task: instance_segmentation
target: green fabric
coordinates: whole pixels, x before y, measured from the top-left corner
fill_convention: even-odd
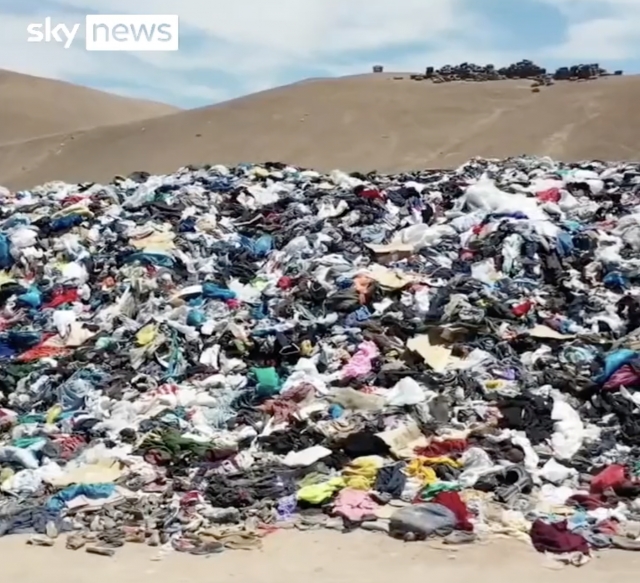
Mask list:
[[[95,345],[96,349],[101,350],[112,350],[116,348],[117,344],[116,340],[110,337],[102,337],[97,340]]]
[[[424,488],[420,494],[419,497],[421,501],[427,502],[431,500],[436,497],[439,493],[443,492],[460,491],[461,489],[460,485],[456,483],[450,482],[446,482],[440,481]]]
[[[8,387],[12,393],[19,381],[27,376],[37,369],[37,363],[29,363],[27,364],[6,364],[2,366],[1,377],[7,387]]]
[[[37,444],[45,440],[40,437],[25,437],[23,438],[16,439],[12,441],[12,445],[16,447],[24,449],[28,448],[33,445]]]
[[[263,396],[271,396],[276,394],[279,392],[281,385],[281,381],[279,375],[274,367],[269,367],[265,368],[253,368],[252,371],[256,378],[257,382],[258,393]]]
[[[166,461],[176,461],[188,457],[203,458],[207,452],[211,449],[211,443],[203,443],[183,437],[177,430],[169,429],[159,434],[151,435],[144,440],[139,449],[146,453],[153,452],[162,459]]]
[[[24,377],[28,375],[36,369],[36,364],[11,364],[3,366],[3,370],[6,375],[13,377],[19,380]]]
[[[29,414],[18,417],[18,424],[25,424],[44,423],[46,419],[45,415],[39,414]]]

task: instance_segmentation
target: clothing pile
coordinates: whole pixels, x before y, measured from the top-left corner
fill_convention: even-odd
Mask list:
[[[390,175],[311,171],[279,164],[187,167],[165,177],[139,172],[106,185],[50,183],[22,193],[0,189],[0,535],[29,532],[31,544],[52,545],[65,532],[67,547],[110,556],[127,541],[198,554],[260,547],[263,536],[281,528],[365,528],[410,541],[438,537],[445,545],[509,536],[578,565],[602,547],[640,550],[640,165],[596,161],[565,165],[546,158],[520,157],[500,161],[475,159],[454,170]]]
[[[534,80],[541,84],[551,84],[555,81],[564,81],[591,80],[611,75],[607,70],[602,68],[599,64],[582,64],[557,68],[554,74],[530,60],[526,59],[506,66],[497,68],[492,64],[483,65],[467,62],[456,65],[445,65],[439,68],[431,66],[427,67],[424,75],[417,75],[411,76],[417,80],[431,79],[434,83],[441,83],[455,81],[493,81],[513,79],[527,79]],[[622,75],[624,71],[616,71],[612,74],[617,76]]]

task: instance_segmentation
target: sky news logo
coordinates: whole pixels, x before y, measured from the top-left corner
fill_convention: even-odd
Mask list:
[[[87,15],[85,19],[85,49],[90,51],[179,51],[179,15]],[[57,24],[48,16],[42,23],[30,23],[27,27],[27,42],[42,43],[60,43],[67,49],[71,47],[81,27],[80,23],[69,25],[61,23]]]

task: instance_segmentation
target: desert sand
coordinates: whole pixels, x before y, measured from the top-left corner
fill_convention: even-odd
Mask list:
[[[523,154],[547,155],[564,160],[598,159],[637,159],[640,154],[640,116],[634,111],[640,98],[640,76],[612,77],[584,82],[561,82],[533,94],[529,81],[461,82],[438,85],[410,80],[408,75],[369,74],[335,79],[316,79],[270,90],[212,106],[175,113],[168,116],[41,138],[0,147],[0,182],[12,187],[27,187],[53,179],[72,181],[103,181],[132,171],[171,172],[185,164],[281,161],[327,171],[332,169],[393,171],[456,166],[474,156],[501,157]]]
[[[117,123],[124,123],[178,112],[178,108],[168,105],[124,97],[59,81],[26,75],[0,69],[0,144],[6,144],[54,134],[92,128]]]
[[[261,551],[229,551],[207,557],[198,557],[171,552],[160,561],[152,560],[159,555],[157,549],[130,544],[119,550],[113,558],[91,555],[81,551],[69,551],[63,548],[39,548],[27,546],[23,537],[6,537],[0,544],[4,558],[3,576],[7,581],[25,583],[112,583],[142,583],[146,582],[163,583],[275,583],[294,582],[317,583],[371,583],[443,581],[450,583],[491,583],[516,580],[520,583],[534,583],[542,579],[546,582],[589,583],[624,582],[634,580],[640,566],[640,554],[618,551],[606,551],[583,567],[559,566],[520,541],[503,541],[460,547],[456,550],[431,548],[433,543],[403,543],[380,534],[361,531],[345,534],[328,531],[299,532],[295,531],[280,531],[269,536]]]

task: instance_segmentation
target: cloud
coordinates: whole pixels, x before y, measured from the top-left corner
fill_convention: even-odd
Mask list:
[[[636,0],[537,0],[543,3],[550,4],[563,13],[568,20],[568,25],[563,41],[542,51],[542,55],[556,58],[613,61],[635,60],[640,58],[640,1]]]
[[[505,11],[505,0],[286,0],[232,0],[107,0],[0,0],[0,67],[72,81],[122,93],[189,106],[197,106],[305,78],[368,72],[372,64],[381,63],[389,70],[422,70],[427,64],[440,65],[468,60],[501,64],[525,57],[552,60],[630,59],[639,46],[640,0],[518,0],[518,11]],[[174,53],[90,53],[77,43],[67,50],[55,44],[26,43],[26,25],[49,16],[62,23],[82,22],[87,13],[179,14],[181,25],[181,49]],[[551,40],[544,35],[550,29],[555,34]]]
[[[591,60],[624,60],[637,56],[640,45],[640,30],[638,20],[629,20],[621,18],[609,17],[611,18],[600,18],[572,24],[567,32],[566,39],[561,45],[552,48],[545,52],[550,56],[578,60],[582,59]]]

